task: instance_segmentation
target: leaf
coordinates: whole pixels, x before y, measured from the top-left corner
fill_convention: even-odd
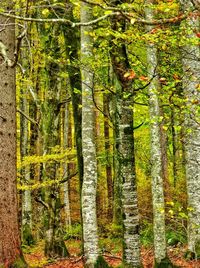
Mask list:
[[[44,9],[43,8],[42,13],[44,16],[48,16],[50,12],[49,13],[49,9],[45,8],[47,9]]]
[[[133,25],[136,21],[136,19],[135,18],[131,18],[130,23]]]
[[[200,32],[197,32],[196,35],[199,39],[200,37]]]
[[[148,81],[149,80],[148,77],[144,76],[140,76],[139,79],[141,81]]]
[[[127,72],[124,74],[124,78],[127,78],[130,74],[131,73]]]

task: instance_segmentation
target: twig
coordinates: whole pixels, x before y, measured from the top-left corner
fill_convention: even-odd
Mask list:
[[[122,258],[118,256],[114,255],[110,254],[112,255],[105,254],[101,254],[105,257],[116,259],[122,260]]]
[[[38,127],[38,122],[37,122],[33,119],[31,118],[21,110],[19,109],[17,109],[17,113],[18,112],[24,116],[25,118]]]

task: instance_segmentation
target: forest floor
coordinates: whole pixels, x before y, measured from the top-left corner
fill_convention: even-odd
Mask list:
[[[30,249],[26,248],[24,255],[27,262],[30,268],[39,268],[43,267],[48,268],[83,268],[83,258],[80,254],[80,241],[75,240],[67,241],[67,246],[70,253],[71,257],[66,259],[51,260],[47,260],[44,255],[44,247],[43,242],[36,246]],[[168,255],[172,263],[177,266],[183,268],[200,268],[200,260],[195,260],[191,261],[184,259],[184,253],[187,249],[182,246],[177,247],[168,247]],[[110,266],[114,267],[118,267],[121,263],[121,253],[117,244],[117,249],[110,252],[105,251],[103,255],[106,260]],[[142,261],[145,268],[153,268],[153,248],[146,248],[142,247]]]

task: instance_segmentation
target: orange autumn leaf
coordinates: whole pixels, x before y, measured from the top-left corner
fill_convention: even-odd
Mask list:
[[[196,35],[199,39],[200,37],[200,32],[197,32]]]
[[[148,77],[144,76],[140,76],[139,79],[141,81],[148,81],[149,80]]]
[[[129,80],[131,80],[135,78],[136,77],[136,73],[132,70],[130,70],[130,71],[125,73],[124,76],[126,78]]]

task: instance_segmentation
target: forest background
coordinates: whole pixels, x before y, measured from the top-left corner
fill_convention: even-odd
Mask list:
[[[88,268],[117,266],[122,267],[200,267],[200,156],[199,152],[200,138],[199,112],[200,90],[200,59],[199,42],[200,34],[199,15],[200,5],[198,0],[185,1],[168,0],[104,1],[76,0],[22,1],[0,2],[0,77],[1,81],[0,90],[1,95],[0,110],[0,136],[1,180],[0,225],[2,231],[0,235],[0,267],[28,267],[42,267],[58,258],[67,258],[60,267],[84,266]],[[70,254],[80,255],[71,261]],[[16,185],[19,191],[16,198]]]

